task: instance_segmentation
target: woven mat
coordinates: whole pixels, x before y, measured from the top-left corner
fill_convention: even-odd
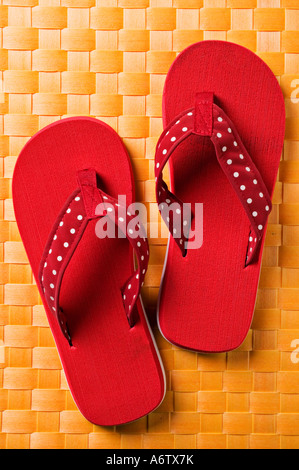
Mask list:
[[[0,65],[3,88],[0,98],[0,197],[1,201],[0,240],[0,448],[153,448],[299,448],[299,351],[299,264],[299,102],[299,0],[40,0],[3,0],[0,9],[1,44]],[[287,115],[286,140],[269,223],[255,313],[251,330],[242,346],[237,350],[226,354],[202,355],[181,350],[168,344],[156,329],[154,315],[166,246],[166,238],[150,239],[151,249],[150,265],[143,290],[143,297],[166,369],[167,389],[165,400],[155,412],[131,424],[113,428],[94,426],[83,418],[71,397],[35,283],[16,226],[11,197],[11,178],[16,159],[25,142],[39,129],[62,117],[81,114],[95,116],[111,125],[122,137],[132,157],[137,187],[137,199],[148,205],[155,201],[153,164],[155,144],[162,129],[161,114],[161,95],[166,74],[177,53],[190,44],[205,39],[227,40],[243,45],[257,53],[271,68],[280,82],[285,96]],[[156,211],[154,224],[161,224]]]

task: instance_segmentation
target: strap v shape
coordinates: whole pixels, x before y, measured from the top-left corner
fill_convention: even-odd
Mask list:
[[[191,224],[191,219],[184,216],[184,207],[183,202],[188,203],[188,201],[180,201],[168,188],[163,179],[163,168],[173,153],[177,146],[192,134],[209,137],[214,144],[216,156],[221,167],[238,197],[247,215],[250,225],[250,231],[245,266],[253,263],[265,230],[269,213],[272,207],[271,198],[262,178],[241,140],[234,124],[221,108],[214,103],[213,93],[197,93],[195,107],[187,110],[176,117],[165,129],[158,141],[155,158],[156,197],[161,215],[175,241],[184,256],[188,246],[188,235]],[[169,210],[170,203],[176,210]],[[175,214],[180,215],[179,219]]]
[[[144,280],[149,258],[149,249],[147,239],[141,223],[136,222],[136,215],[131,213],[114,198],[106,194],[97,187],[96,174],[94,169],[78,171],[78,180],[79,186],[71,195],[66,202],[55,222],[46,244],[40,265],[39,274],[39,279],[45,298],[50,310],[56,318],[64,335],[71,345],[71,333],[68,328],[66,316],[72,312],[64,312],[59,302],[59,296],[64,273],[79,243],[90,220],[106,216],[115,223],[130,242],[137,256],[138,266],[136,270],[125,283],[122,290],[122,295],[124,307],[131,328],[136,321],[136,311],[134,307],[139,295]]]

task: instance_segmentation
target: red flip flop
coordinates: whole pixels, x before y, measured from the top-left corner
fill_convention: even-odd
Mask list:
[[[165,384],[163,366],[143,308],[140,293],[147,266],[149,254],[147,240],[130,207],[134,200],[134,183],[130,161],[120,138],[109,126],[96,119],[85,117],[64,119],[48,126],[31,138],[19,155],[13,177],[13,199],[16,218],[21,236],[36,280],[72,395],[81,413],[92,423],[103,425],[118,425],[135,420],[149,413],[159,405],[164,396]],[[103,238],[109,227],[114,227],[116,236]],[[134,268],[134,252],[139,266]],[[126,204],[120,197],[126,197]]]
[[[163,336],[172,343],[181,347],[202,352],[222,352],[237,348],[246,337],[252,320],[258,284],[268,216],[271,210],[271,200],[278,170],[283,145],[285,116],[283,96],[275,76],[260,58],[245,48],[231,43],[219,41],[203,41],[187,48],[176,58],[167,75],[163,96],[163,114],[164,130],[158,142],[155,160],[156,196],[162,218],[168,226],[170,234],[159,297],[158,314],[158,323]],[[171,192],[163,180],[162,173],[165,163],[169,162]],[[191,204],[191,213],[182,217],[187,202]],[[169,210],[171,202],[176,210]],[[200,225],[203,229],[201,241]]]

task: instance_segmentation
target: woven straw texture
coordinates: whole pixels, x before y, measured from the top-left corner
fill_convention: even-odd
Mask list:
[[[4,84],[0,98],[0,209],[0,448],[116,448],[178,449],[190,448],[299,448],[299,351],[299,265],[299,102],[299,0],[40,0],[2,0],[0,8],[0,73]],[[243,45],[257,53],[273,70],[283,89],[287,112],[286,139],[269,222],[255,313],[251,329],[244,343],[238,350],[226,354],[202,355],[172,347],[160,336],[155,323],[155,310],[166,247],[166,235],[150,239],[150,263],[143,291],[144,301],[166,369],[167,393],[161,406],[148,416],[128,425],[108,428],[93,425],[83,418],[71,397],[37,289],[19,235],[14,216],[11,195],[11,180],[15,161],[25,142],[38,130],[51,122],[73,115],[92,115],[108,123],[120,134],[131,155],[136,180],[137,198],[148,206],[155,202],[153,162],[155,145],[162,129],[161,96],[166,74],[177,53],[190,44],[205,39],[227,40]],[[152,212],[151,223],[161,225],[157,209]]]

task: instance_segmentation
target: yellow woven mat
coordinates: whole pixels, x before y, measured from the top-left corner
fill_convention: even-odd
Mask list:
[[[0,448],[265,448],[299,448],[299,345],[299,1],[295,0],[43,0],[3,0],[0,9],[1,44],[0,65],[3,88],[0,97],[0,197],[1,201],[0,240]],[[239,349],[228,354],[202,355],[172,347],[154,331],[167,373],[167,392],[164,402],[156,411],[132,424],[111,429],[92,425],[83,418],[72,400],[39,296],[16,226],[11,197],[11,178],[16,159],[25,142],[39,129],[62,117],[81,114],[95,116],[111,125],[123,138],[132,158],[135,174],[138,200],[147,203],[154,202],[153,160],[155,144],[162,129],[161,114],[161,95],[166,74],[177,53],[190,44],[205,39],[229,40],[250,48],[266,61],[280,81],[285,96],[287,115],[286,140],[268,230],[254,320],[247,338]],[[150,314],[154,313],[165,252],[166,239],[151,239],[150,264],[143,292],[145,307]]]

